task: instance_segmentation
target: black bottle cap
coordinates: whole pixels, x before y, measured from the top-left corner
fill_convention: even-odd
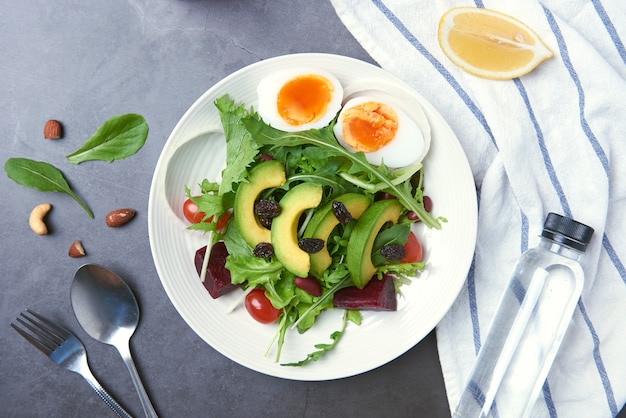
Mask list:
[[[584,224],[578,222],[570,218],[554,213],[549,213],[545,221],[542,236],[558,243],[562,244],[579,251],[584,252],[594,233],[594,229]]]

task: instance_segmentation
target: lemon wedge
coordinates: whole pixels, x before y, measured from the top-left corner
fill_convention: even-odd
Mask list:
[[[438,42],[443,52],[453,63],[469,73],[484,78],[502,80],[516,78],[528,73],[553,54],[533,30],[518,20],[501,12],[483,8],[469,7],[450,8],[441,18],[438,27]]]

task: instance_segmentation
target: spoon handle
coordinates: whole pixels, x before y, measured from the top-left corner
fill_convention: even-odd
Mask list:
[[[130,373],[132,381],[137,391],[146,417],[153,418],[158,418],[153,406],[143,385],[131,356],[129,342],[126,344],[119,344],[117,348]]]

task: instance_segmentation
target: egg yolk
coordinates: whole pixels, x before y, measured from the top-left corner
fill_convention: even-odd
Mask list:
[[[284,84],[278,94],[277,101],[277,107],[279,115],[290,125],[297,126],[316,121],[325,114],[334,92],[334,88],[331,82],[326,78],[320,75],[314,74],[309,74],[296,77]]]
[[[381,103],[373,102],[365,102],[345,110],[344,111],[341,122],[343,141],[356,151],[369,152],[377,151],[393,139],[398,129],[398,120],[396,112],[389,106]]]

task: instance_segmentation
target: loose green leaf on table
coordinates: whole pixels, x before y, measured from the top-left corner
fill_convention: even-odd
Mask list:
[[[69,162],[75,164],[90,160],[100,160],[110,162],[126,158],[138,152],[144,144],[147,138],[148,132],[148,126],[143,116],[136,114],[122,114],[124,115],[115,116],[106,121],[83,145],[80,149],[67,156]]]
[[[6,161],[4,168],[8,177],[23,186],[32,188],[44,192],[59,192],[67,194],[75,200],[87,213],[91,218],[95,218],[92,212],[87,206],[72,190],[60,170],[48,163],[22,158],[11,158]]]

